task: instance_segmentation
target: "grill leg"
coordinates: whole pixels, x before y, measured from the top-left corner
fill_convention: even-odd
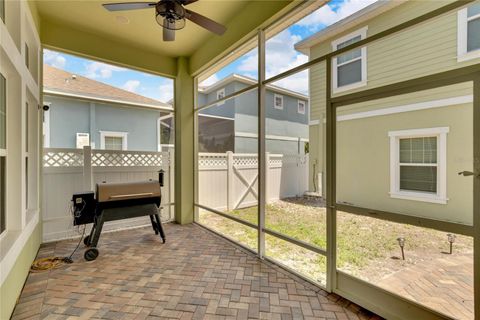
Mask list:
[[[164,244],[165,242],[165,234],[162,226],[161,221],[158,214],[155,214],[155,217],[157,224],[158,229],[160,233],[160,237],[162,238]]]
[[[88,236],[84,239],[84,243],[86,246],[90,246],[92,241],[93,235],[95,231],[97,223],[97,218],[95,215],[91,231],[90,232],[89,236]]]
[[[155,220],[154,222],[154,218],[153,215],[149,215],[153,229],[154,230],[156,235],[158,235],[159,231],[158,233],[158,229]]]
[[[98,243],[103,226],[104,222],[104,213],[102,212],[97,218],[95,225],[95,231],[91,240],[90,238],[90,244],[92,247],[96,247]]]

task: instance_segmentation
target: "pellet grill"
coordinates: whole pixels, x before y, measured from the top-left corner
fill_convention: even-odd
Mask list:
[[[142,182],[124,183],[110,183],[104,182],[96,185],[96,193],[90,192],[80,193],[74,194],[72,199],[74,208],[74,225],[80,225],[90,223],[94,223],[89,235],[84,238],[84,244],[88,247],[84,254],[85,260],[90,261],[95,260],[99,254],[97,247],[102,230],[104,222],[145,216],[149,216],[155,234],[159,235],[165,244],[165,235],[158,212],[161,202],[161,186],[163,186],[163,172],[161,169],[158,181],[152,180]]]

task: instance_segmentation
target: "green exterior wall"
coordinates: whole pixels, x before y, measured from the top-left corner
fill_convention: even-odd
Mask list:
[[[0,288],[0,320],[9,319],[14,309],[17,300],[20,294],[29,272],[30,266],[35,258],[41,243],[42,235],[41,223],[38,223],[27,242],[20,252],[14,265],[9,274]]]

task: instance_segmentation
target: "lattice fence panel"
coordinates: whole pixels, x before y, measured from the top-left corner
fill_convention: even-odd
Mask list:
[[[169,158],[168,154],[162,153],[155,153],[119,151],[96,150],[92,150],[92,166],[97,167],[150,167],[169,166]]]
[[[253,168],[258,167],[258,156],[256,155],[234,155],[234,166],[238,168]]]
[[[48,148],[50,149],[44,149],[43,162],[43,167],[83,167],[83,150],[79,149],[54,149]]]
[[[226,169],[227,167],[227,158],[226,154],[199,154],[198,160],[199,162],[199,168],[202,169]]]

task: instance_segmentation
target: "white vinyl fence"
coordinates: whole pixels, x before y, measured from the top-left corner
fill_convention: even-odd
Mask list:
[[[231,210],[256,205],[258,201],[258,154],[235,154],[231,152],[225,153],[199,153],[199,204],[218,210]],[[296,155],[266,154],[267,171],[266,176],[267,201],[271,202],[279,199],[303,195],[308,189],[308,155]]]
[[[74,237],[78,235],[79,230],[73,226],[73,218],[71,212],[71,201],[73,193],[88,191],[94,191],[96,183],[107,182],[125,182],[144,181],[150,179],[158,180],[158,172],[161,168],[165,171],[164,180],[164,186],[162,190],[162,203],[160,211],[163,222],[173,219],[173,189],[174,185],[173,150],[168,152],[118,151],[108,150],[91,150],[89,146],[82,149],[71,149],[45,148],[43,154],[43,200],[42,204],[43,220],[43,241],[50,241]],[[105,223],[104,231],[122,229],[150,224],[149,217],[140,217],[131,219],[115,221]]]
[[[96,150],[86,147],[82,149],[45,148],[43,154],[43,200],[42,204],[43,220],[43,238],[46,242],[78,236],[79,229],[74,227],[71,209],[71,200],[74,193],[94,190],[96,183],[107,182],[132,182],[158,178],[158,172],[161,168],[165,171],[161,210],[162,221],[173,220],[174,151],[159,152]],[[199,203],[218,210],[231,210],[256,205],[258,201],[258,158],[256,154],[236,154],[229,152],[225,153],[199,153]],[[267,201],[271,202],[279,199],[303,195],[308,189],[308,155],[292,155],[266,154],[267,170]],[[104,227],[105,231],[135,227],[150,224],[148,216],[124,220],[107,222]]]

